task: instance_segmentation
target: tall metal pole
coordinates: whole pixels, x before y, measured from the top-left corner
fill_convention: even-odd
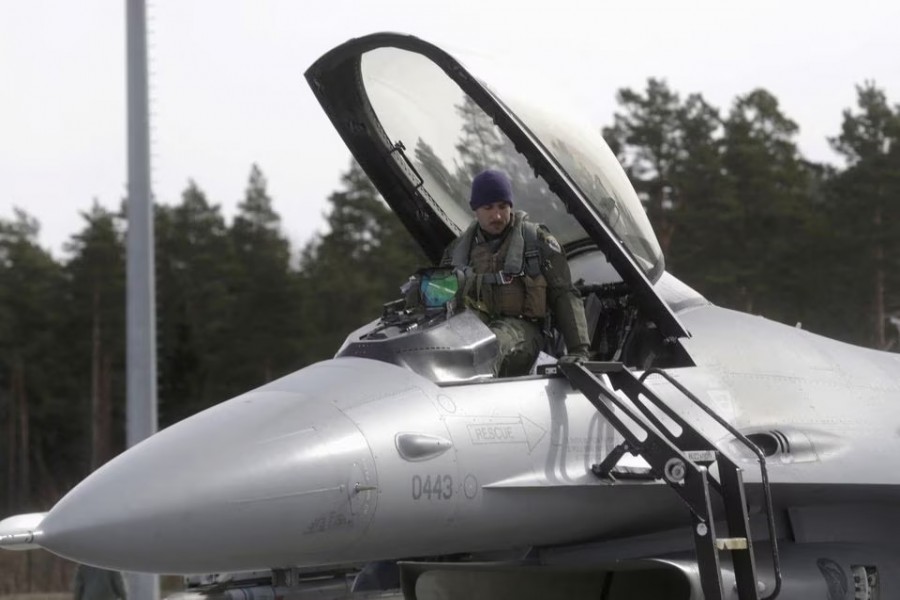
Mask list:
[[[157,428],[156,352],[153,211],[150,179],[149,124],[146,27],[146,12],[144,0],[126,0],[127,46],[128,165],[127,242],[127,419],[126,436],[128,447],[134,446],[154,433]],[[143,574],[128,574],[129,600],[157,600],[159,596],[158,576]]]

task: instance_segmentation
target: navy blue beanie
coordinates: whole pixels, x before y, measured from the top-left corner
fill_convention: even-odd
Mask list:
[[[507,202],[511,205],[513,204],[511,183],[507,175],[501,171],[495,170],[485,170],[474,177],[471,186],[470,206],[473,210],[497,202]]]

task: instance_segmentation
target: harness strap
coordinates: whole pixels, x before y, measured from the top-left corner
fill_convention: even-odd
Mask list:
[[[477,221],[471,224],[459,237],[453,249],[451,260],[452,265],[459,268],[465,268],[468,264],[470,251],[473,243],[477,226]]]
[[[528,221],[524,212],[515,213],[514,230],[509,232],[510,238],[503,269],[501,273],[488,273],[481,276],[484,283],[501,285],[509,283],[512,278],[526,274],[533,278],[541,274],[540,262],[541,256],[538,235],[539,225]],[[449,264],[462,269],[468,265],[470,251],[472,247],[477,228],[477,222],[473,222],[460,236],[453,249]],[[477,291],[480,297],[480,281]]]
[[[524,272],[531,277],[536,277],[541,274],[540,261],[540,247],[538,237],[538,224],[523,221],[522,226],[524,237]]]

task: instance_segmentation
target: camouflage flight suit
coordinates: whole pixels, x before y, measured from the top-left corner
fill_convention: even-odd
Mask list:
[[[466,305],[474,309],[495,334],[500,348],[494,371],[497,376],[527,375],[543,344],[543,325],[549,312],[553,317],[555,326],[562,334],[569,353],[586,355],[590,346],[583,305],[572,283],[567,260],[558,242],[544,226],[529,222],[524,212],[516,211],[504,233],[496,237],[486,236],[476,221],[446,249],[441,264],[466,269],[469,274],[465,282]]]

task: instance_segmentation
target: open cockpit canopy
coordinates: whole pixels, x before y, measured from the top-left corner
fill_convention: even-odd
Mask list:
[[[395,34],[377,34],[349,41],[325,54],[305,74],[322,106],[363,169],[431,259],[437,260],[445,246],[473,220],[468,203],[471,178],[486,167],[506,171],[513,183],[515,208],[526,211],[532,220],[546,224],[568,251],[589,246],[600,248],[666,337],[681,337],[686,333],[674,315],[651,287],[664,271],[664,257],[635,191],[597,129],[574,123],[569,115],[552,113],[531,104],[527,98],[499,97],[447,53],[417,38]]]

